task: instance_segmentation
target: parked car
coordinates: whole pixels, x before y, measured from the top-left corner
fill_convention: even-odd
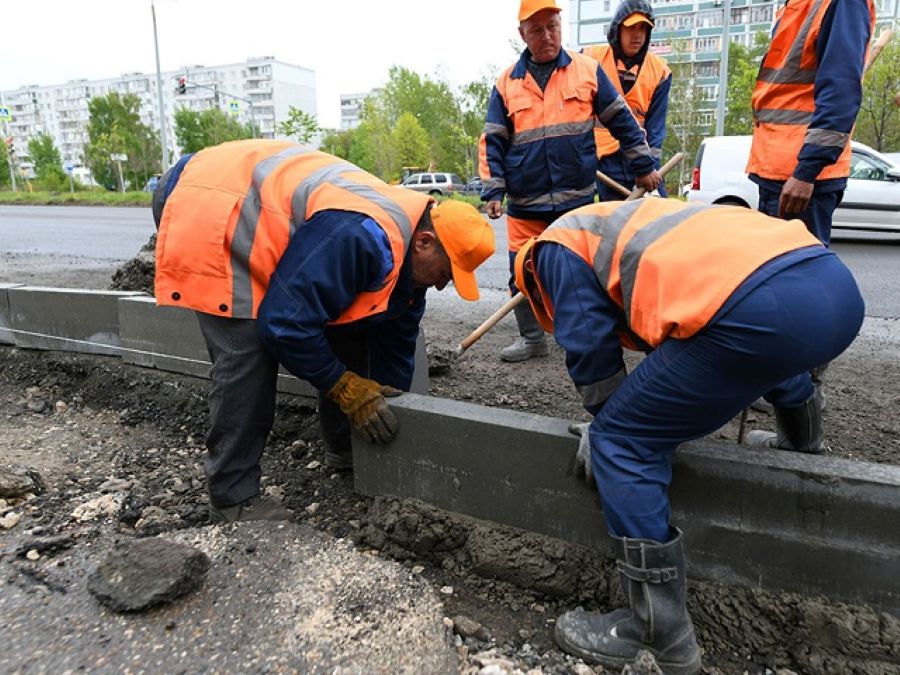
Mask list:
[[[900,233],[900,166],[868,146],[853,140],[850,174],[842,202],[834,213],[833,229],[871,230]],[[744,171],[750,152],[751,136],[720,136],[705,139],[698,150],[693,171],[692,184],[687,196],[688,201],[696,201],[713,204],[734,204],[756,209],[758,204],[758,189]]]
[[[434,196],[441,195],[446,196],[454,192],[461,191],[465,184],[460,175],[443,172],[425,172],[410,175],[402,184],[403,186],[413,190],[430,194]]]
[[[482,180],[476,177],[469,180],[463,187],[461,191],[462,194],[469,195],[480,196],[483,185]]]

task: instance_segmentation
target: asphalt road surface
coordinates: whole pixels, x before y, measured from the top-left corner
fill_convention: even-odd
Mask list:
[[[149,208],[36,206],[0,206],[0,282],[34,283],[27,277],[37,269],[42,285],[54,285],[47,277],[57,271],[64,277],[80,270],[100,270],[105,277],[117,266],[134,256],[155,230]],[[879,319],[900,319],[900,276],[897,272],[900,255],[900,235],[861,234],[839,232],[835,236],[833,248],[855,274],[867,304],[867,316]],[[462,302],[450,288],[441,293],[430,293],[430,304],[446,311],[487,316],[507,299],[508,264],[504,217],[494,222],[498,252],[477,271],[483,302],[475,304]]]

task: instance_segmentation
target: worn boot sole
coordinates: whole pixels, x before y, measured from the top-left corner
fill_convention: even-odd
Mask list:
[[[652,654],[657,664],[662,670],[665,675],[695,675],[701,671],[701,660],[699,655],[687,663],[675,663],[663,661],[654,651],[646,645],[635,643],[635,657],[630,658],[622,657],[614,657],[605,655],[585,649],[569,641],[557,623],[554,633],[554,638],[559,648],[568,654],[576,656],[586,663],[593,665],[601,665],[615,672],[620,672],[625,666],[633,663],[639,651],[645,650]]]

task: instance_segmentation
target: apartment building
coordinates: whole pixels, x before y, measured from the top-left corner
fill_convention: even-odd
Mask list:
[[[360,125],[363,105],[366,99],[373,96],[377,96],[383,89],[376,88],[368,92],[364,93],[343,94],[340,96],[341,116],[340,130],[344,131],[356,128]]]
[[[713,118],[713,109],[718,98],[719,63],[721,59],[724,7],[722,0],[652,0],[656,21],[650,49],[671,62],[690,61],[694,63],[694,75],[703,99],[708,102],[709,110],[701,114],[710,123]],[[568,0],[569,48],[578,49],[588,45],[607,43],[607,29],[618,5],[618,0]],[[783,0],[731,0],[729,35],[730,41],[751,46],[757,32],[770,33],[774,24],[776,10],[783,4]],[[900,0],[875,0],[877,15],[877,31],[896,26]]]
[[[179,154],[174,132],[174,112],[181,107],[202,111],[217,107],[256,127],[258,138],[277,138],[277,124],[286,118],[290,105],[310,114],[316,115],[315,71],[300,66],[284,63],[267,56],[249,59],[245,62],[211,66],[194,65],[163,73],[163,103],[168,143]],[[88,142],[87,127],[89,119],[88,102],[93,98],[114,92],[137,95],[141,102],[140,111],[142,122],[155,131],[159,129],[160,114],[155,74],[127,73],[115,78],[92,80],[83,79],[56,85],[30,86],[0,92],[0,106],[8,108],[11,116],[7,128],[14,141],[18,165],[23,168],[29,139],[42,132],[52,135],[65,163],[81,166],[84,145]],[[181,77],[186,79],[185,94],[177,93]]]

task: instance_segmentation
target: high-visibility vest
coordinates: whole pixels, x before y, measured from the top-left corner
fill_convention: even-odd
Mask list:
[[[826,129],[808,129],[815,109],[814,91],[817,68],[816,45],[823,19],[833,0],[792,0],[777,13],[777,28],[768,51],[763,60],[751,99],[754,118],[753,141],[746,171],[771,180],[788,180],[797,165],[797,158],[805,142],[823,145],[843,145],[843,151],[835,163],[824,168],[816,179],[821,180],[847,177],[849,173],[851,148],[849,136]],[[873,0],[868,0],[872,30],[875,23],[875,11]],[[841,26],[834,26],[833,30],[842,30]]]
[[[641,128],[645,128],[646,115],[656,89],[670,76],[671,72],[665,60],[652,53],[647,52],[642,64],[639,68],[636,80],[629,92],[625,94],[622,87],[615,55],[610,45],[597,45],[584,48],[583,53],[593,58],[600,64],[610,80],[625,100]],[[607,129],[597,120],[594,132],[598,159],[619,151],[620,144]]]
[[[255,318],[271,277],[295,230],[320,210],[334,209],[362,213],[376,221],[390,240],[394,267],[379,290],[361,293],[334,323],[348,323],[386,310],[415,227],[433,199],[404,188],[389,185],[345,161],[322,152],[304,150],[294,143],[266,140],[251,140],[227,143],[198,152],[185,167],[165,206],[157,239],[155,293],[158,304],[185,307],[218,316],[238,318]]]
[[[592,199],[595,189],[595,162],[589,161],[593,156],[594,98],[598,90],[596,62],[580,53],[564,51],[560,54],[560,64],[551,76],[543,92],[528,72],[522,77],[512,76],[521,66],[521,61],[507,69],[498,79],[496,88],[503,101],[513,125],[510,147],[504,159],[507,169],[505,180],[508,204],[519,208],[539,210],[568,202],[585,203]],[[481,142],[481,175],[489,176],[483,134]],[[499,130],[506,133],[505,126]]]
[[[787,221],[770,217],[742,207],[716,206],[656,198],[629,202],[601,202],[576,209],[557,220],[536,239],[535,250],[546,242],[556,242],[571,250],[592,267],[600,285],[614,303],[623,309],[626,325],[620,337],[627,348],[655,348],[668,338],[687,339],[704,328],[742,282],[765,263],[789,251],[821,244],[799,220]],[[547,330],[552,330],[553,308],[544,289],[540,289],[545,311],[535,314]]]

